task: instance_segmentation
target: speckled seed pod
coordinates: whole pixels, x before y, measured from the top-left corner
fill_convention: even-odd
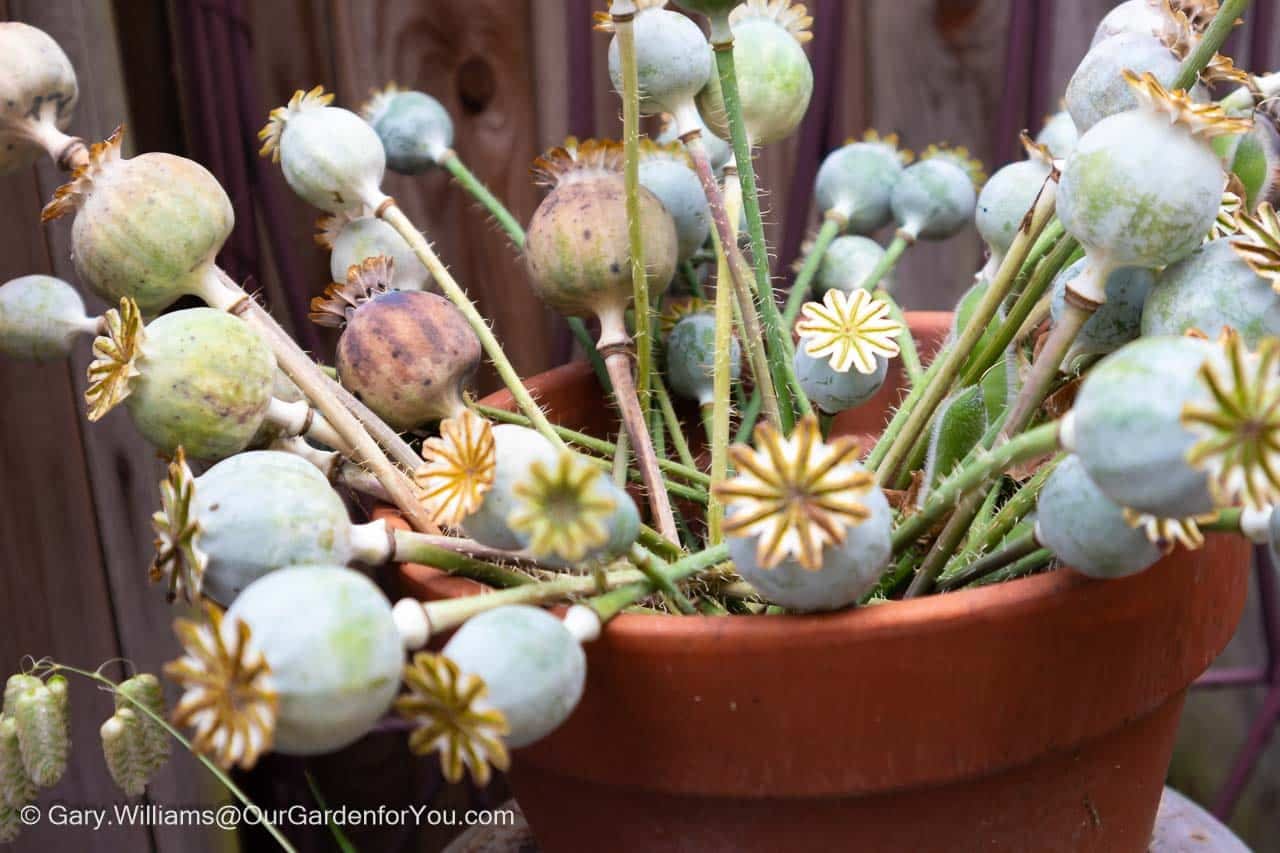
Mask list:
[[[1122,267],[1111,272],[1105,286],[1106,300],[1082,327],[1063,360],[1063,369],[1071,373],[1079,358],[1091,355],[1106,355],[1136,338],[1140,335],[1144,304],[1155,278],[1152,271],[1144,268]],[[1083,271],[1086,261],[1081,259],[1061,272],[1055,279],[1052,287],[1051,316],[1056,323],[1065,309],[1066,285]]]
[[[227,612],[222,624],[226,636],[238,620],[249,626],[254,647],[264,656],[270,669],[270,684],[279,696],[279,713],[275,733],[275,750],[290,755],[316,755],[342,748],[364,735],[390,707],[399,687],[404,649],[387,600],[373,582],[359,573],[337,566],[297,566],[268,574],[246,588]]]
[[[83,300],[71,285],[54,277],[42,275],[30,275],[11,280],[0,286],[0,353],[15,358],[43,360],[66,357],[78,336],[95,333],[98,321],[86,315]]]
[[[1049,151],[1032,143],[1027,145],[1029,158],[1011,163],[996,171],[983,187],[976,201],[975,224],[997,266],[1012,243],[1023,220],[1034,204],[1053,167]],[[1024,144],[1029,142],[1024,135]]]
[[[1257,275],[1232,247],[1229,239],[1218,239],[1205,244],[1180,261],[1162,271],[1148,297],[1142,314],[1141,329],[1144,336],[1179,335],[1195,328],[1213,340],[1228,326],[1239,333],[1250,348],[1255,347],[1262,338],[1280,335],[1280,298],[1268,281]]]
[[[1104,118],[1136,108],[1138,103],[1130,86],[1126,84],[1121,72],[1127,69],[1139,74],[1150,71],[1163,86],[1170,86],[1177,76],[1182,61],[1157,35],[1125,32],[1107,39],[1090,49],[1077,68],[1067,86],[1065,100],[1066,107],[1079,133],[1085,133]],[[1193,99],[1201,102],[1209,100],[1207,90],[1198,84],[1192,90]]]
[[[1175,263],[1201,244],[1218,214],[1227,175],[1208,141],[1214,136],[1246,131],[1249,122],[1226,117],[1220,110],[1193,105],[1183,94],[1166,92],[1153,77],[1125,76],[1142,101],[1142,107],[1105,118],[1082,136],[1064,168],[1057,199],[1058,214],[1066,230],[1084,245],[1091,258],[1105,260],[1102,270],[1118,266],[1160,267]]]
[[[39,140],[45,126],[64,131],[69,124],[78,98],[78,88],[74,69],[59,45],[43,31],[17,21],[0,21],[0,175],[8,174],[30,165],[46,153]]]
[[[270,572],[299,563],[344,565],[353,559],[352,525],[343,502],[320,471],[304,459],[285,452],[255,451],[239,454],[221,462],[196,479],[189,518],[199,526],[194,545],[207,558],[203,584],[204,594],[224,606],[230,606],[245,587]]]
[[[588,140],[580,144],[572,139],[535,161],[534,170],[542,182],[554,187],[535,211],[526,232],[525,255],[534,289],[546,303],[568,316],[622,315],[633,296],[621,146],[616,143]],[[675,223],[658,197],[642,187],[640,191],[640,218],[644,232],[644,254],[651,298],[664,292],[675,272],[678,244]]]
[[[1094,578],[1119,578],[1147,569],[1160,558],[1161,552],[1140,527],[1132,527],[1126,520],[1123,508],[1108,497],[1089,477],[1078,456],[1070,455],[1056,466],[1038,496],[1036,530],[1037,540],[1052,551],[1059,561],[1078,572]]]
[[[513,488],[536,460],[550,466],[557,459],[558,451],[547,439],[532,429],[510,424],[497,424],[492,429],[495,446],[495,467],[492,485],[478,510],[465,519],[461,527],[466,535],[488,546],[505,550],[519,550],[522,546],[521,538],[509,527],[507,520],[517,505]]]
[[[233,228],[234,214],[228,196],[211,173],[194,161],[164,153],[147,153],[127,160],[120,157],[121,134],[119,130],[106,142],[93,146],[89,165],[76,171],[72,181],[60,188],[43,213],[45,221],[75,212],[71,233],[72,260],[83,283],[111,306],[124,297],[132,298],[146,316],[154,315],[184,295],[207,296],[212,288],[223,289],[214,277],[213,262]]]
[[[160,451],[170,456],[181,446],[193,458],[220,459],[245,449],[265,419],[272,396],[276,372],[275,360],[268,346],[242,322],[228,314],[209,308],[193,308],[166,314],[147,325],[136,364],[137,375],[130,380],[125,404],[141,434]]]
[[[712,314],[701,312],[684,317],[675,325],[667,339],[666,358],[668,384],[673,392],[685,398],[697,400],[700,405],[709,405],[713,400],[715,345],[715,319]],[[739,380],[741,369],[741,348],[736,338],[732,338],[729,360],[731,383]]]
[[[510,728],[504,740],[512,748],[520,748],[536,742],[560,726],[571,714],[581,697],[586,678],[586,659],[579,643],[556,617],[538,608],[524,605],[511,605],[493,609],[471,618],[456,632],[443,649],[443,654],[457,665],[461,672],[479,677],[487,688],[486,703],[503,714]]]
[[[768,145],[790,136],[805,116],[813,90],[813,71],[801,44],[812,37],[808,27],[812,20],[804,14],[804,6],[792,6],[788,0],[750,0],[734,10],[730,17],[734,41],[733,55],[745,129],[751,145]],[[730,130],[718,74],[712,74],[697,98],[698,109],[708,127],[723,139],[730,139]]]
[[[919,161],[907,167],[894,186],[891,198],[892,211],[902,230],[910,236],[941,240],[953,235],[966,225],[973,216],[977,198],[976,186],[982,183],[981,166],[969,159],[966,149],[944,149],[931,146]]]
[[[811,402],[825,413],[833,414],[850,409],[867,401],[881,388],[887,375],[888,359],[882,356],[875,356],[876,366],[873,372],[864,374],[854,368],[843,372],[835,371],[827,358],[815,358],[807,354],[802,347],[797,347],[793,363],[798,381]]]
[[[885,250],[871,238],[855,234],[838,237],[832,241],[821,261],[813,280],[815,293],[820,296],[829,290],[836,289],[849,293],[860,287],[883,257]],[[893,289],[892,277],[887,276],[881,280],[879,286],[889,291]]]
[[[329,106],[333,97],[317,87],[308,92],[297,91],[287,106],[273,110],[269,121],[259,134],[264,143],[261,153],[279,161],[286,181],[299,197],[316,207],[331,213],[351,211],[367,204],[376,205],[382,194],[379,188],[385,172],[386,157],[381,140],[372,127],[353,112]]]
[[[448,112],[438,100],[420,91],[401,90],[393,84],[374,95],[362,108],[362,116],[374,128],[386,153],[386,165],[395,172],[407,175],[421,174],[434,166],[453,144],[454,128]]]
[[[678,143],[660,147],[644,138],[641,142],[641,160],[639,166],[639,183],[658,198],[671,216],[675,225],[677,240],[677,263],[687,261],[704,246],[710,233],[710,212],[700,182],[686,152]]]
[[[331,236],[322,233],[316,239],[331,249],[330,272],[334,281],[345,281],[350,268],[380,255],[392,258],[395,271],[394,289],[405,291],[420,291],[429,289],[431,282],[430,274],[401,236],[386,221],[370,216],[363,216],[353,219],[344,219]]]
[[[15,700],[13,714],[23,764],[27,777],[38,787],[49,787],[57,783],[65,772],[70,745],[67,723],[67,714],[65,690],[59,695],[46,684],[23,691]]]
[[[1079,132],[1067,111],[1063,109],[1047,118],[1045,123],[1035,140],[1039,144],[1044,146],[1048,149],[1055,159],[1064,159],[1070,155],[1079,138]]]
[[[311,319],[319,324],[343,328],[336,350],[336,366],[340,382],[391,426],[401,430],[418,429],[427,422],[452,416],[464,409],[463,388],[480,364],[482,346],[464,316],[450,301],[434,293],[391,290],[395,266],[388,257],[378,255],[349,270],[345,282],[331,285],[323,297],[313,298]]]
[[[688,17],[664,8],[664,0],[638,0],[638,11],[633,20],[640,111],[643,115],[658,112],[674,113],[687,107],[711,77],[714,69],[711,48],[698,25]],[[608,69],[614,90],[623,92],[620,45],[614,35],[608,49]],[[612,33],[614,26],[608,12],[597,15],[597,28]]]
[[[820,166],[815,179],[815,201],[821,213],[834,212],[846,218],[845,231],[861,235],[869,234],[889,223],[892,218],[890,199],[893,187],[902,174],[904,162],[910,162],[910,153],[898,149],[896,136],[882,138],[872,132],[862,141],[849,142],[827,155]]]
[[[1073,406],[1072,424],[1064,443],[1077,454],[1088,475],[1109,498],[1123,506],[1162,518],[1186,518],[1206,513],[1214,507],[1207,471],[1192,468],[1185,457],[1197,438],[1180,421],[1184,404],[1206,402],[1209,393],[1197,376],[1205,360],[1218,357],[1216,348],[1206,341],[1188,337],[1143,337],[1116,351],[1089,370]]]

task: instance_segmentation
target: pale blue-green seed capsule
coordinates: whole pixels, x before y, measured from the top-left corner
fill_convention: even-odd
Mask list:
[[[673,392],[684,398],[696,400],[702,405],[712,404],[714,395],[715,337],[715,317],[708,313],[696,313],[683,318],[673,328],[667,339],[666,361],[668,382]],[[739,378],[741,370],[741,348],[736,338],[731,338],[729,358],[731,383]]]
[[[656,196],[671,215],[676,229],[678,263],[686,261],[704,246],[710,233],[710,216],[706,198],[697,175],[690,165],[674,157],[656,155],[643,157],[639,167],[639,184]]]
[[[289,755],[311,755],[329,752],[350,744],[369,731],[390,706],[399,688],[404,648],[392,616],[390,604],[372,581],[358,573],[339,566],[297,566],[270,573],[246,588],[227,611],[224,626],[243,620],[250,628],[252,645],[264,656],[270,668],[271,685],[279,694],[279,714],[275,735],[275,750]]]
[[[640,10],[633,19],[640,111],[645,114],[660,112],[676,113],[688,105],[709,80],[713,72],[712,50],[700,28],[688,17],[655,5]],[[608,65],[610,78],[616,91],[623,92],[620,47],[616,35],[609,44]]]
[[[65,53],[53,38],[41,30],[17,21],[2,21],[0,25],[0,125],[31,121],[65,130],[71,122],[79,93],[75,70]],[[26,134],[5,132],[0,143],[0,175],[9,174],[31,165],[45,155],[44,149]]]
[[[1034,204],[1052,169],[1051,165],[1035,158],[1011,163],[996,171],[984,186],[976,201],[975,223],[982,238],[987,244],[993,257],[1002,258],[1012,243],[1023,220]]]
[[[367,118],[381,141],[386,154],[386,165],[395,172],[407,175],[421,174],[434,166],[453,144],[453,124],[447,111],[438,100],[420,91],[396,91],[378,99],[376,109]]]
[[[815,200],[820,212],[833,211],[847,218],[846,230],[854,234],[869,234],[889,223],[892,218],[890,202],[893,187],[901,175],[903,168],[899,153],[893,145],[877,141],[851,142],[833,151],[823,160],[815,179]]]
[[[1091,49],[1103,41],[1121,33],[1134,33],[1142,35],[1156,35],[1167,26],[1169,19],[1158,3],[1147,0],[1124,0],[1108,12],[1098,24],[1090,45]]]
[[[345,564],[353,559],[352,525],[343,502],[322,473],[309,462],[293,454],[275,451],[255,451],[235,455],[213,466],[196,480],[191,516],[200,524],[197,546],[208,558],[202,591],[213,600],[228,607],[250,583],[275,570],[298,564]]]
[[[394,287],[399,290],[416,291],[427,290],[431,282],[430,275],[409,246],[390,224],[375,217],[363,217],[348,221],[334,238],[330,261],[330,274],[335,282],[346,282],[349,268],[370,258],[384,256],[391,258],[394,265]]]
[[[833,414],[850,409],[867,401],[882,387],[887,374],[888,360],[879,354],[875,356],[876,369],[865,375],[852,367],[843,373],[835,370],[831,365],[829,358],[815,358],[805,353],[803,345],[798,345],[793,362],[798,381],[812,403],[827,414]]]
[[[1143,530],[1129,525],[1125,519],[1123,508],[1108,497],[1089,477],[1077,456],[1071,455],[1057,465],[1038,496],[1036,531],[1038,541],[1051,550],[1059,561],[1082,574],[1097,578],[1118,578],[1139,572],[1155,563],[1161,556],[1160,549],[1150,541]]]
[[[1116,266],[1142,266],[1153,268],[1175,263],[1201,244],[1218,215],[1226,175],[1214,150],[1183,127],[1171,126],[1167,117],[1146,108],[1111,115],[1083,134],[1064,167],[1057,198],[1058,214],[1066,230],[1086,247]]]
[[[1073,372],[1078,360],[1083,357],[1108,354],[1138,337],[1141,331],[1144,304],[1153,285],[1155,275],[1151,270],[1137,267],[1122,267],[1111,272],[1106,283],[1106,300],[1093,314],[1080,330],[1062,362],[1065,372]],[[1056,323],[1065,309],[1067,284],[1082,272],[1087,261],[1080,259],[1057,275],[1052,286],[1051,316]]]
[[[894,186],[891,198],[892,213],[903,230],[911,235],[928,239],[944,239],[956,233],[968,223],[974,214],[977,197],[972,178],[958,163],[945,155],[922,160],[905,168],[901,177]]]
[[[161,725],[134,707],[127,697],[144,706],[157,716],[163,719],[166,715],[164,695],[159,679],[149,673],[140,673],[119,684],[116,690],[115,705],[117,712],[128,709],[135,714],[142,745],[142,754],[146,775],[150,775],[167,761],[171,748],[170,736]]]
[[[287,182],[300,198],[318,208],[334,214],[360,209],[363,204],[377,204],[386,164],[384,148],[378,135],[369,124],[352,112],[310,101],[289,115],[281,133],[279,144],[280,165]]]
[[[172,455],[181,445],[190,458],[220,459],[245,449],[265,419],[275,381],[276,362],[269,348],[247,325],[229,314],[210,308],[193,308],[166,314],[147,325],[138,375],[133,381],[125,404],[141,434],[162,452]]]
[[[1139,74],[1150,71],[1162,85],[1169,87],[1178,75],[1181,61],[1156,35],[1126,32],[1118,34],[1099,43],[1086,54],[1067,85],[1065,101],[1066,107],[1079,133],[1083,134],[1104,118],[1136,108],[1139,102],[1121,73],[1126,69]],[[1193,100],[1208,101],[1208,92],[1198,84],[1192,90]]]
[[[0,286],[0,353],[16,358],[41,360],[66,357],[78,337],[96,332],[97,320],[87,316],[83,300],[71,285],[60,279],[43,275],[30,275],[11,280]]]
[[[1180,421],[1186,403],[1211,404],[1210,394],[1197,374],[1207,359],[1221,359],[1220,351],[1208,342],[1193,337],[1139,337],[1096,364],[1086,376],[1074,404],[1071,417],[1073,423],[1064,442],[1079,458],[1089,476],[1113,502],[1161,518],[1184,519],[1209,512],[1214,506],[1207,471],[1191,468],[1185,455],[1197,439]]]
[[[1257,275],[1230,245],[1231,239],[1220,239],[1209,242],[1161,272],[1146,301],[1141,320],[1142,335],[1181,335],[1194,328],[1214,340],[1227,326],[1239,333],[1250,348],[1254,348],[1262,338],[1280,335],[1280,295],[1275,292],[1268,281]]]
[[[457,664],[461,672],[477,676],[483,680],[487,690],[484,701],[504,715],[510,728],[505,740],[511,748],[520,748],[540,740],[564,722],[573,711],[582,695],[586,673],[586,659],[579,643],[556,617],[539,608],[523,605],[498,607],[471,618],[453,636],[443,649],[443,654]]]
[[[827,544],[822,553],[822,568],[816,572],[805,569],[794,557],[787,557],[771,569],[761,568],[756,562],[757,536],[727,538],[728,549],[738,572],[768,601],[797,611],[826,611],[839,609],[854,603],[876,584],[891,555],[891,509],[882,491],[877,487],[858,498],[870,512],[869,517],[846,528],[846,539],[841,545]]]
[[[12,716],[0,715],[0,808],[18,808],[32,801],[37,793],[37,787],[27,775],[22,759],[17,732],[16,722]]]
[[[104,759],[111,777],[128,797],[141,796],[145,792],[149,775],[145,744],[141,731],[140,721],[133,710],[127,708],[118,710],[102,724],[99,731]]]
[[[1048,118],[1040,132],[1036,137],[1036,142],[1048,148],[1052,156],[1056,159],[1064,159],[1070,155],[1079,138],[1079,132],[1067,111],[1061,110]]]
[[[861,287],[871,272],[884,256],[886,250],[873,240],[867,237],[855,234],[838,237],[832,241],[821,261],[813,280],[816,294],[820,296],[829,290],[836,289],[849,293]],[[887,276],[881,280],[879,286],[892,292],[893,284],[891,277]]]
[[[557,449],[544,437],[532,429],[510,424],[497,424],[492,429],[495,445],[495,469],[493,485],[485,495],[479,509],[464,520],[462,526],[466,535],[490,547],[506,550],[517,550],[522,547],[521,538],[507,525],[507,519],[516,508],[517,502],[512,489],[524,477],[535,461],[551,468],[560,456]]]
[[[43,685],[23,691],[15,701],[14,717],[23,765],[29,779],[39,787],[49,787],[57,783],[65,772],[70,743],[67,731],[65,710],[49,687]]]

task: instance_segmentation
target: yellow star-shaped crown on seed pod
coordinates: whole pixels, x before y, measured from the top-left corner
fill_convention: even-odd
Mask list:
[[[1183,90],[1167,90],[1150,71],[1139,75],[1125,68],[1122,75],[1131,88],[1140,104],[1169,118],[1172,123],[1185,127],[1190,133],[1210,139],[1225,135],[1237,135],[1247,132],[1252,126],[1251,118],[1230,116],[1223,107],[1215,103],[1197,103]]]
[[[1217,516],[1216,512],[1184,519],[1162,518],[1125,507],[1123,514],[1125,522],[1131,527],[1142,529],[1148,540],[1168,554],[1178,543],[1188,550],[1195,550],[1204,546],[1205,538],[1200,528],[1200,524],[1215,520]]]
[[[46,223],[72,213],[80,207],[92,191],[94,182],[113,164],[121,159],[121,149],[125,126],[120,124],[107,140],[93,144],[90,148],[87,163],[75,169],[69,181],[56,189],[53,198],[42,210],[41,221]]]
[[[611,140],[588,139],[580,141],[575,137],[568,137],[562,145],[552,148],[534,160],[530,170],[536,184],[551,188],[565,182],[585,177],[594,177],[604,174],[622,174],[625,161],[622,143]]]
[[[844,140],[845,145],[861,142],[881,146],[887,149],[897,157],[902,166],[909,165],[915,158],[914,152],[910,149],[900,146],[900,136],[894,132],[883,134],[873,128],[867,128],[860,137],[849,137]]]
[[[501,770],[509,769],[510,759],[503,737],[511,730],[502,712],[485,704],[487,688],[483,680],[475,674],[462,674],[455,662],[441,654],[418,652],[404,670],[404,680],[409,692],[396,699],[394,707],[399,715],[417,724],[409,739],[410,750],[420,756],[439,751],[443,775],[451,783],[460,782],[466,769],[477,786],[485,786],[491,778],[491,766]]]
[[[192,513],[195,491],[195,478],[186,462],[183,448],[179,447],[168,467],[166,479],[160,483],[162,509],[152,515],[152,526],[156,535],[155,544],[156,553],[149,571],[149,577],[152,583],[167,579],[167,598],[171,602],[180,596],[189,604],[199,601],[208,558],[199,546],[201,526]]]
[[[380,88],[375,87],[370,90],[369,96],[360,107],[358,111],[362,118],[371,124],[375,122],[391,100],[397,95],[407,90],[402,89],[396,82],[392,81]]]
[[[737,444],[728,450],[739,474],[713,487],[717,497],[726,504],[725,534],[735,537],[757,536],[756,560],[761,568],[770,569],[792,556],[807,570],[818,571],[822,568],[822,551],[828,544],[843,544],[849,527],[862,523],[871,513],[857,498],[874,488],[874,477],[869,472],[851,467],[859,455],[859,445],[852,439],[844,436],[824,443],[815,417],[807,416],[798,423],[790,437],[784,437],[772,424],[759,424],[754,433],[755,449]]]
[[[206,621],[175,620],[174,630],[184,648],[185,655],[165,666],[165,674],[185,689],[172,714],[176,725],[194,728],[193,747],[199,752],[207,754],[224,770],[236,765],[248,771],[273,744],[279,703],[266,660],[253,644],[250,627],[238,618],[232,625],[224,625],[224,614],[215,604],[205,602]]]
[[[327,107],[334,100],[334,94],[325,92],[323,86],[317,86],[308,91],[297,90],[286,106],[278,107],[271,111],[267,124],[259,131],[258,136],[263,143],[259,153],[263,157],[271,155],[273,162],[279,162],[280,156],[279,146],[287,123],[295,116],[308,110]]]
[[[440,436],[427,439],[423,445],[424,464],[414,472],[413,479],[423,491],[422,499],[438,525],[456,528],[469,516],[478,510],[494,482],[496,467],[496,447],[491,424],[468,408],[458,415],[444,420],[440,425]]]
[[[802,44],[810,41],[813,37],[811,30],[813,19],[804,4],[793,4],[788,0],[747,0],[733,9],[729,18],[732,27],[743,21],[752,18],[764,18],[773,20]]]
[[[953,146],[944,142],[929,145],[920,156],[921,161],[937,158],[949,160],[966,173],[970,178],[976,190],[980,190],[987,180],[988,176],[981,161],[971,155],[967,147],[961,146]]]
[[[1207,403],[1185,403],[1181,416],[1182,424],[1199,439],[1187,452],[1187,461],[1193,468],[1207,470],[1217,505],[1229,505],[1241,498],[1246,506],[1257,508],[1280,501],[1280,339],[1269,338],[1262,340],[1256,353],[1250,353],[1238,333],[1227,329],[1220,340],[1223,351],[1221,358],[1209,358],[1199,369],[1197,377],[1210,396]]]
[[[507,520],[511,529],[528,537],[528,550],[537,557],[555,557],[571,563],[580,561],[589,553],[605,544],[609,538],[609,522],[618,504],[605,487],[606,481],[602,470],[581,455],[567,450],[561,452],[555,462],[549,465],[540,460],[532,463],[526,475],[515,483],[512,490],[518,504]]]
[[[88,420],[95,423],[130,395],[132,380],[141,374],[137,363],[142,354],[142,348],[145,338],[145,329],[138,305],[130,297],[123,297],[118,309],[110,309],[104,316],[107,334],[96,337],[92,347],[94,359],[87,368],[87,387],[85,393]]]
[[[902,325],[890,317],[890,307],[887,302],[874,298],[867,290],[859,288],[850,293],[837,289],[826,290],[822,303],[808,302],[802,308],[802,318],[797,322],[796,329],[806,354],[816,359],[827,358],[834,371],[845,373],[852,367],[862,374],[871,374],[877,369],[876,356],[891,358],[899,353],[898,337],[903,331]]]
[[[1230,243],[1236,253],[1260,276],[1270,281],[1274,290],[1280,293],[1280,218],[1270,202],[1262,202],[1253,216],[1242,210],[1238,215],[1236,224],[1241,235]]]
[[[386,255],[376,255],[348,267],[346,281],[330,283],[323,295],[311,299],[309,319],[318,325],[339,328],[345,327],[351,314],[365,302],[391,290],[394,276],[394,260]]]

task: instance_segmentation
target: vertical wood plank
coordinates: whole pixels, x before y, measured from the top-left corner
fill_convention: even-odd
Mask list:
[[[154,549],[150,518],[159,501],[157,486],[164,469],[151,448],[142,440],[123,411],[115,412],[92,426],[82,423],[84,372],[90,357],[87,346],[80,346],[70,362],[74,409],[62,411],[59,416],[82,430],[84,450],[82,465],[86,463],[108,592],[98,598],[98,607],[113,613],[118,642],[89,655],[100,660],[122,655],[142,671],[158,672],[163,663],[177,656],[178,646],[170,628],[174,613],[158,590],[150,586],[145,575]],[[129,117],[110,6],[100,3],[71,8],[28,0],[12,0],[13,14],[48,32],[66,49],[81,80],[81,94],[74,130],[89,139],[100,139]],[[148,796],[155,801],[179,806],[211,801],[222,794],[207,774],[187,753],[176,752],[173,760],[158,773]],[[211,850],[214,837],[210,832],[158,826],[151,832],[160,850]],[[70,262],[69,223],[63,220],[46,227],[53,273],[73,282],[77,280]],[[44,162],[36,170],[40,198],[47,199],[66,178]],[[38,204],[27,204],[17,213],[24,218],[26,234],[38,239]],[[99,766],[91,752],[96,736],[82,738],[78,762]],[[89,297],[90,311],[99,311],[105,306]],[[124,798],[114,789],[102,801]],[[96,666],[97,661],[81,659],[80,663]],[[4,433],[21,435],[16,429]]]

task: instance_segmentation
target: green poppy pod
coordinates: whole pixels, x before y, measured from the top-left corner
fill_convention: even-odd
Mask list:
[[[713,403],[716,328],[714,315],[703,311],[686,316],[676,323],[666,341],[667,379],[672,391],[684,398],[696,400],[702,407]],[[741,348],[736,338],[731,338],[729,362],[731,383],[739,380],[741,371]]]
[[[1063,360],[1063,369],[1071,373],[1078,360],[1083,357],[1108,354],[1138,337],[1141,332],[1144,304],[1154,283],[1155,275],[1151,270],[1137,267],[1122,267],[1111,271],[1105,286],[1106,300],[1091,316],[1080,330]],[[1065,309],[1067,284],[1083,271],[1087,261],[1080,259],[1057,275],[1052,285],[1051,316],[1054,322],[1058,321]]]
[[[394,284],[396,289],[406,291],[429,290],[432,280],[430,274],[401,236],[384,220],[371,216],[348,217],[344,216],[323,217],[318,224],[322,230],[315,236],[318,244],[331,250],[330,273],[333,281],[345,281],[350,268],[378,256],[387,256],[393,261],[396,274]]]
[[[975,224],[997,266],[1011,245],[1021,225],[1053,171],[1052,155],[1048,149],[1032,142],[1024,136],[1023,141],[1028,153],[1028,159],[1011,163],[996,171],[985,184],[976,199]]]
[[[355,113],[330,106],[333,96],[325,93],[321,86],[308,92],[298,91],[286,106],[273,110],[268,123],[258,134],[264,143],[260,152],[280,163],[286,181],[298,196],[308,203],[329,213],[351,212],[366,204],[376,205],[382,197],[380,189],[386,166],[386,156],[381,140],[372,127]]]
[[[82,335],[96,333],[99,320],[87,316],[83,300],[71,285],[60,279],[43,275],[30,275],[11,280],[0,286],[0,353],[16,358],[42,360],[66,357],[77,339]]]
[[[551,733],[567,719],[579,702],[585,685],[586,659],[579,642],[556,617],[538,608],[525,605],[507,605],[490,610],[471,618],[456,632],[443,649],[443,655],[454,663],[462,673],[473,675],[484,681],[486,705],[501,712],[509,729],[504,739],[511,748],[526,747]]]
[[[288,755],[313,755],[331,752],[352,743],[368,732],[391,706],[400,684],[404,650],[388,601],[374,583],[358,572],[334,565],[306,565],[279,569],[250,584],[236,599],[223,618],[224,631],[242,621],[249,628],[252,647],[261,654],[270,670],[270,683],[279,698],[275,735],[275,750]]]
[[[811,402],[826,414],[833,414],[853,408],[867,401],[882,387],[887,374],[888,359],[878,354],[875,358],[875,369],[868,374],[852,369],[841,372],[834,369],[828,359],[811,357],[802,347],[797,347],[793,363],[798,381]]]
[[[684,111],[713,75],[713,62],[711,48],[698,25],[686,16],[664,8],[666,0],[637,0],[638,10],[632,20],[635,48],[640,112],[644,114],[663,112],[674,113]],[[616,91],[623,91],[620,45],[615,35],[608,48],[608,68],[610,79]],[[597,15],[597,29],[612,33],[615,25],[606,11]]]
[[[1210,394],[1198,375],[1205,362],[1221,357],[1211,343],[1194,337],[1141,337],[1106,357],[1089,371],[1078,393],[1062,443],[1078,455],[1087,474],[1110,499],[1125,507],[1161,518],[1185,519],[1211,511],[1215,505],[1206,471],[1191,466],[1186,456],[1198,438],[1181,420],[1185,405],[1208,402]]]
[[[1138,101],[1131,87],[1126,82],[1122,72],[1129,70],[1136,74],[1150,73],[1165,87],[1171,86],[1178,75],[1182,60],[1156,35],[1125,32],[1107,39],[1090,49],[1077,68],[1067,86],[1065,100],[1066,107],[1079,133],[1085,133],[1104,118],[1137,108]],[[1192,99],[1201,103],[1209,100],[1208,91],[1198,84],[1192,90]]]
[[[361,114],[378,135],[386,154],[386,166],[399,174],[412,175],[421,174],[436,165],[453,144],[454,128],[448,112],[438,100],[420,91],[402,90],[393,84],[376,93],[362,108]]]
[[[0,175],[9,174],[32,164],[52,145],[63,141],[62,131],[69,125],[78,99],[78,87],[74,69],[66,55],[54,39],[39,29],[17,21],[0,21]]]
[[[549,305],[564,315],[622,318],[633,292],[621,144],[610,142],[572,139],[535,161],[534,170],[539,179],[553,188],[535,211],[527,229],[525,256],[534,290]],[[640,187],[640,218],[644,234],[645,263],[651,296],[661,295],[674,275],[679,243],[673,218],[655,194]]]
[[[522,538],[509,526],[509,519],[519,503],[513,487],[526,475],[534,461],[550,466],[557,460],[558,451],[546,438],[532,429],[511,424],[499,424],[492,427],[494,446],[494,466],[489,487],[478,509],[466,517],[460,526],[466,535],[490,547],[506,550],[518,550],[523,547]]]
[[[74,212],[71,233],[72,260],[80,278],[95,294],[113,306],[126,297],[135,301],[145,316],[153,316],[184,295],[195,295],[214,305],[225,288],[216,278],[214,261],[233,228],[234,215],[229,198],[212,174],[194,161],[164,153],[146,153],[130,159],[121,158],[121,130],[108,140],[92,147],[87,165],[77,170],[69,183],[59,188],[41,216],[46,222]]]
[[[1067,111],[1061,110],[1048,118],[1034,141],[1047,148],[1055,159],[1064,159],[1069,156],[1079,138],[1079,132]]]
[[[1144,336],[1180,335],[1194,329],[1214,340],[1225,328],[1232,328],[1253,348],[1265,337],[1280,336],[1280,295],[1241,258],[1227,238],[1208,242],[1181,260],[1162,271],[1146,300],[1141,322],[1141,331]]]
[[[907,167],[894,186],[891,198],[891,208],[901,230],[911,237],[940,240],[955,234],[972,219],[977,201],[977,188],[985,179],[980,164],[970,158],[965,148],[949,149],[931,145],[919,161]]]
[[[660,146],[647,139],[641,139],[641,159],[639,165],[639,184],[656,196],[673,219],[677,237],[677,262],[682,263],[691,259],[694,254],[705,245],[710,233],[710,213],[701,184],[686,151],[677,143]]]
[[[815,179],[815,202],[822,213],[832,212],[845,218],[844,230],[859,235],[866,235],[888,224],[892,218],[890,200],[893,188],[912,156],[911,152],[899,148],[896,135],[892,134],[882,138],[874,131],[868,131],[863,141],[851,141],[827,155],[820,166]]]
[[[792,5],[789,0],[749,0],[730,14],[733,37],[733,57],[746,135],[751,145],[767,145],[790,136],[799,125],[808,107],[813,89],[813,70],[801,45],[813,37],[808,28],[812,22],[803,5]],[[718,74],[713,74],[697,97],[697,107],[706,125],[721,138],[730,140],[730,130]]]
[[[813,280],[814,291],[820,296],[830,290],[839,290],[850,293],[861,287],[873,269],[879,264],[885,253],[885,249],[871,238],[856,234],[839,236],[832,241],[822,258]],[[893,290],[893,279],[887,276],[881,279],[879,286],[889,291]]]
[[[1123,508],[1107,496],[1089,477],[1078,456],[1070,455],[1057,465],[1043,487],[1037,499],[1036,540],[1051,550],[1061,563],[1087,576],[1097,578],[1117,578],[1137,573],[1151,566],[1162,556],[1161,550],[1150,541],[1142,529],[1129,524]]]

